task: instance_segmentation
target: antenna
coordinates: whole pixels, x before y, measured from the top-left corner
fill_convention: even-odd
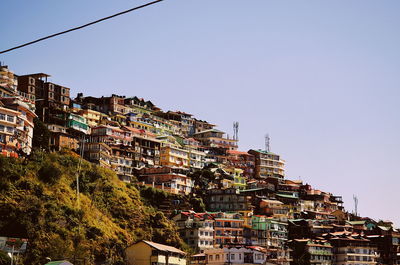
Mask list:
[[[353,198],[355,206],[355,213],[354,213],[357,217],[358,215],[358,197],[354,195],[353,194]]]
[[[238,140],[238,134],[239,126],[239,122],[234,122],[233,125],[234,135],[233,139],[236,140]]]
[[[265,151],[270,152],[270,139],[269,134],[266,134],[265,137]]]

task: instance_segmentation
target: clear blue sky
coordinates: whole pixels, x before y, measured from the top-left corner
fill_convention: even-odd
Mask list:
[[[360,214],[379,219],[392,219],[400,226],[400,200],[399,196],[400,172],[400,104],[400,1],[352,0],[323,1],[209,0],[167,0],[160,4],[72,33],[0,56],[0,60],[6,63],[18,74],[44,72],[53,75],[52,81],[70,87],[74,96],[78,92],[99,96],[114,93],[150,99],[164,109],[181,110],[220,125],[219,128],[232,134],[232,121],[240,121],[240,149],[264,148],[264,133],[270,133],[272,150],[287,160],[287,177],[306,181],[317,188],[344,196],[347,209],[353,209],[352,194],[358,195]],[[144,1],[77,1],[27,1],[3,0],[2,5],[2,21],[0,29],[0,49],[5,49],[15,45],[133,7]]]

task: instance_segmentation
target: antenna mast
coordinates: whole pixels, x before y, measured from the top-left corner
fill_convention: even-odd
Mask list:
[[[358,197],[354,195],[353,194],[353,198],[355,206],[355,215],[358,216]]]
[[[268,152],[270,152],[270,139],[269,134],[266,134],[265,137],[265,150]]]
[[[239,126],[239,122],[234,122],[233,125],[234,135],[233,139],[238,141],[238,134]]]

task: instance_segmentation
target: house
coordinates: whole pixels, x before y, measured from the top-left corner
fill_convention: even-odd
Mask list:
[[[141,241],[130,246],[125,249],[126,261],[128,265],[159,265],[163,264],[168,265],[186,265],[186,253],[174,247],[153,242],[144,240]]]

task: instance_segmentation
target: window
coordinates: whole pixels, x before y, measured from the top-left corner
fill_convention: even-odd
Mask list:
[[[0,120],[5,120],[6,119],[6,115],[4,114],[0,114]]]
[[[213,259],[213,255],[209,255],[208,258],[209,261],[212,261]]]
[[[14,132],[14,128],[12,127],[7,127],[7,132],[9,133],[13,133]]]
[[[4,125],[0,125],[0,132],[4,132],[5,126]]]
[[[234,260],[235,258],[235,254],[231,254],[231,260]]]

